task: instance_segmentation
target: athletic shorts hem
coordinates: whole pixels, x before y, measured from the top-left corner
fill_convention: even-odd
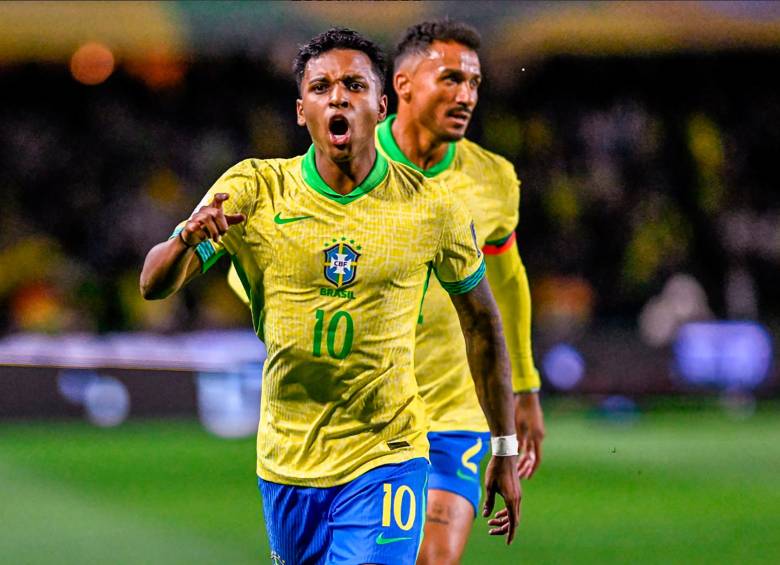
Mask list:
[[[447,492],[458,496],[469,502],[474,511],[474,519],[478,518],[478,509],[475,505],[471,497],[467,496],[462,492],[460,492],[449,486],[445,483],[431,484],[439,481],[432,481],[433,475],[429,476],[428,490],[437,490]],[[453,477],[448,477],[448,481],[458,480]],[[440,477],[444,477],[443,475],[439,475]]]

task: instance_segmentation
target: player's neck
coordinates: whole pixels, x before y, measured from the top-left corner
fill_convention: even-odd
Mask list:
[[[406,158],[422,170],[430,169],[444,159],[449,147],[449,142],[438,140],[433,134],[400,110],[393,123],[391,129],[394,140]]]
[[[371,143],[365,152],[348,161],[340,162],[335,162],[315,149],[315,162],[318,173],[325,183],[336,192],[342,195],[349,194],[367,178],[373,167],[376,160],[376,147]]]

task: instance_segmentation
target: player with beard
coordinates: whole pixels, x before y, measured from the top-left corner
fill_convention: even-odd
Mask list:
[[[538,398],[540,380],[533,362],[530,334],[530,295],[526,273],[514,239],[519,207],[519,182],[511,163],[464,138],[475,106],[482,77],[478,53],[481,38],[471,26],[447,20],[420,23],[409,28],[397,47],[393,83],[398,99],[398,111],[378,126],[376,143],[385,155],[447,185],[468,209],[475,222],[477,240],[485,253],[488,279],[499,307],[511,362],[516,406],[516,424],[523,454],[517,467],[520,477],[529,479],[539,464],[544,433],[543,417]],[[480,498],[479,465],[489,443],[488,426],[479,405],[456,312],[441,285],[432,280],[419,318],[415,356],[415,374],[430,417],[431,470],[425,535],[419,563],[440,565],[460,562]],[[491,524],[500,528],[507,516],[503,513]]]
[[[294,62],[300,97],[296,102],[298,124],[307,127],[313,142],[307,154],[290,159],[248,159],[234,166],[219,178],[187,221],[181,223],[168,241],[158,244],[148,253],[141,275],[141,293],[148,299],[165,298],[228,253],[249,299],[254,327],[266,348],[257,449],[258,481],[274,563],[414,563],[418,552],[424,520],[428,470],[427,418],[414,376],[414,334],[421,300],[431,272],[450,295],[461,322],[480,401],[485,409],[495,448],[487,473],[487,496],[502,495],[510,511],[507,521],[492,533],[513,539],[519,513],[520,487],[516,474],[517,456],[509,365],[497,309],[484,276],[484,261],[468,214],[446,187],[407,167],[389,161],[374,147],[375,126],[386,116],[383,55],[376,45],[353,31],[333,28],[302,46]]]

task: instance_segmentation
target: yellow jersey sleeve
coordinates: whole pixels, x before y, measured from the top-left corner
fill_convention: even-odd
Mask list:
[[[502,160],[500,182],[505,204],[501,214],[497,218],[498,222],[488,237],[483,249],[486,256],[487,276],[503,321],[504,333],[512,371],[513,389],[517,392],[537,391],[540,387],[540,376],[534,364],[531,337],[531,298],[526,270],[518,251],[515,232],[519,217],[519,192],[520,182],[511,163]]]
[[[539,374],[534,364],[531,334],[531,299],[529,285],[525,267],[518,252],[515,239],[511,238],[509,247],[503,252],[498,254],[486,255],[487,277],[503,320],[504,334],[511,365],[513,390],[517,392],[537,392],[541,384]]]
[[[217,193],[228,193],[228,199],[221,204],[225,214],[243,214],[246,219],[243,223],[232,225],[219,242],[208,239],[200,243],[195,250],[201,261],[201,271],[206,272],[225,253],[235,254],[241,244],[241,236],[250,217],[256,206],[259,178],[256,160],[245,160],[235,165],[229,169],[215,182],[195,208],[193,214],[202,207],[209,204]],[[176,237],[186,224],[186,220],[178,225],[171,237]]]
[[[446,200],[447,208],[443,214],[443,225],[441,237],[437,252],[432,265],[434,272],[442,287],[450,294],[461,294],[469,292],[481,282],[485,273],[485,266],[483,257],[478,243],[474,224],[466,208],[449,194]]]
[[[520,182],[511,163],[502,159],[500,163],[499,187],[495,193],[500,196],[502,205],[496,217],[496,222],[490,233],[486,234],[486,238],[484,250],[487,255],[491,252],[500,253],[502,246],[506,245],[509,240],[513,238],[519,219]]]

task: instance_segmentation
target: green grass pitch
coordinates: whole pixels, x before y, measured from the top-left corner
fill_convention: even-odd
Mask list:
[[[780,563],[780,413],[775,406],[762,409],[751,420],[733,421],[716,411],[673,411],[645,414],[633,426],[607,424],[561,409],[548,410],[548,435],[543,466],[536,477],[524,485],[523,519],[516,543],[508,549],[499,538],[487,537],[484,521],[477,519],[464,564],[576,563]],[[141,563],[145,564],[248,563],[269,562],[254,474],[254,440],[226,441],[209,436],[197,422],[130,422],[115,430],[100,430],[78,422],[0,423],[0,562],[22,564]]]

